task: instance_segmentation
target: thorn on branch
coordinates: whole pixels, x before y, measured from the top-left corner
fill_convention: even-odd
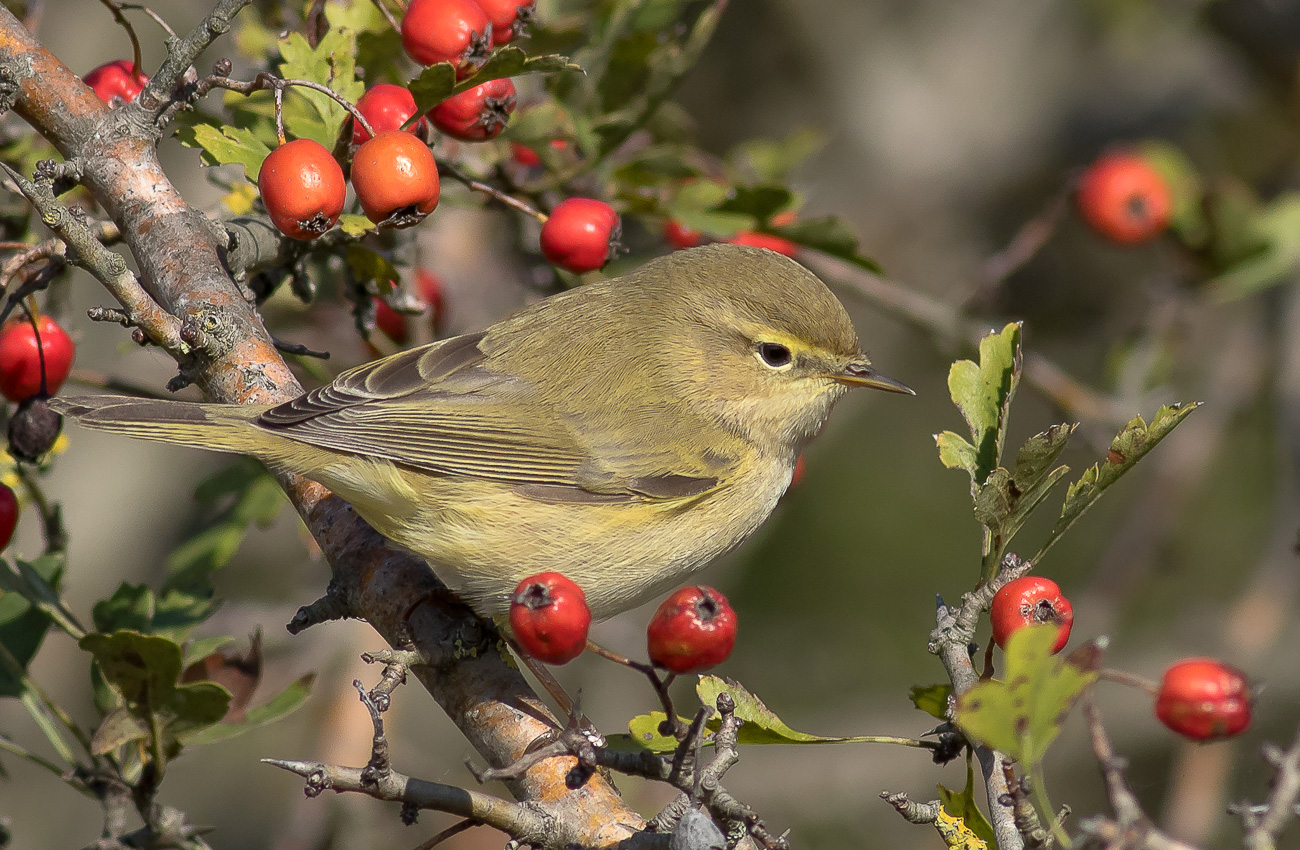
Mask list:
[[[324,360],[329,360],[331,356],[329,352],[325,351],[315,351],[303,345],[285,342],[273,337],[272,341],[276,349],[284,353],[316,358]]]
[[[300,608],[286,627],[290,634],[298,634],[310,627],[324,622],[354,617],[351,607],[335,584],[331,581],[324,596],[309,605]]]

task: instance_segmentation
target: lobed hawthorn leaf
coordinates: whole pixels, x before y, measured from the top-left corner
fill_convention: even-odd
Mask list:
[[[155,598],[152,590],[146,585],[134,585],[122,582],[111,596],[96,603],[92,609],[92,618],[96,631],[103,633],[109,633],[123,629],[144,633],[151,633],[155,611]]]
[[[1005,678],[982,681],[958,697],[955,721],[970,739],[998,750],[1034,769],[1058,734],[1065,716],[1086,687],[1097,679],[1097,654],[1073,654],[1067,659],[1050,653],[1058,628],[1050,623],[1022,628],[1010,636],[1005,651]],[[1090,663],[1078,667],[1074,660],[1087,657]]]
[[[308,673],[297,679],[266,704],[247,710],[243,720],[237,723],[219,722],[183,735],[181,740],[188,745],[202,745],[229,739],[282,719],[304,705],[310,694],[316,673]]]
[[[916,708],[940,720],[947,720],[948,703],[953,691],[952,685],[948,683],[942,683],[926,686],[912,686],[909,691],[909,698]]]
[[[968,750],[966,783],[962,792],[955,792],[947,788],[941,783],[937,786],[943,811],[959,822],[959,832],[964,830],[973,840],[968,839],[965,845],[955,845],[970,850],[983,850],[997,847],[996,837],[990,824],[975,802],[975,781],[972,760]]]
[[[938,438],[941,459],[947,466],[964,468],[970,474],[972,496],[976,495],[992,471],[999,466],[1005,438],[1006,423],[1011,401],[1017,388],[1022,366],[1021,337],[1021,323],[1010,323],[1000,332],[991,333],[979,342],[979,364],[969,360],[959,360],[951,366],[948,383],[951,397],[971,429],[972,441],[962,448],[963,439],[947,431]]]
[[[7,562],[0,560],[0,645],[17,663],[24,672],[39,649],[53,621],[51,615],[39,600],[45,595],[42,590],[30,586],[30,579],[22,572],[12,569]],[[57,591],[62,573],[63,561],[56,558],[39,558],[29,566],[39,577],[43,586]],[[0,697],[19,697],[24,689],[21,680],[7,665],[0,665]]]
[[[556,73],[564,71],[584,71],[567,56],[557,55],[528,56],[520,47],[509,45],[496,50],[473,76],[457,82],[455,70],[449,62],[442,62],[427,67],[415,78],[409,81],[408,86],[415,100],[418,114],[423,114],[450,97],[490,81],[533,73]]]
[[[79,646],[93,655],[104,677],[128,702],[148,711],[155,711],[168,702],[174,692],[181,669],[182,652],[179,644],[163,637],[143,634],[129,630],[119,630],[110,634],[102,633],[88,634],[79,641]]]
[[[356,77],[355,57],[356,45],[352,32],[331,28],[313,48],[300,33],[291,33],[279,42],[281,58],[279,74],[286,79],[303,79],[326,86],[348,101],[355,103],[365,91],[364,83]],[[286,94],[283,104],[283,116],[286,133],[291,137],[313,139],[328,149],[332,149],[351,113],[339,101],[322,92],[296,85]]]
[[[1051,468],[1077,426],[1057,425],[1032,437],[1018,451],[1014,474],[1001,467],[994,470],[977,492],[974,502],[974,516],[987,530],[983,563],[983,575],[990,576],[995,573],[1011,541],[1032,513],[1069,470],[1066,466]]]
[[[1060,515],[1047,540],[1031,560],[1036,564],[1100,497],[1105,491],[1125,474],[1194,410],[1200,406],[1200,401],[1160,407],[1149,425],[1139,415],[1124,426],[1112,441],[1105,460],[1088,468],[1077,481],[1070,485]]]
[[[242,166],[249,181],[256,181],[263,161],[271,149],[250,130],[227,125],[218,127],[207,124],[179,125],[175,136],[185,146],[201,149],[203,163],[210,166],[233,164]]]

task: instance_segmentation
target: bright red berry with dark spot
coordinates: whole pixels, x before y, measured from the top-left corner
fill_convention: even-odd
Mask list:
[[[346,195],[346,182],[340,165],[322,145],[310,139],[298,139],[279,146],[265,158],[258,176],[258,186],[263,203],[276,227],[284,234],[298,240],[310,240],[327,231],[337,220],[342,210]]]
[[[400,26],[402,42],[407,54],[418,63],[428,65],[446,61],[456,66],[458,78],[464,78],[472,74],[484,62],[492,49],[492,28],[487,16],[474,0],[411,0]]]
[[[527,34],[527,28],[533,17],[535,10],[535,0],[527,0],[523,3],[518,0],[476,0],[492,24],[493,40],[494,45],[502,45]]]
[[[509,622],[515,638],[524,651],[541,661],[552,664],[564,664],[579,656],[586,646],[591,617],[584,594],[579,586],[560,573],[546,572],[525,579],[517,586],[511,599]]]
[[[525,167],[532,168],[540,165],[541,161],[540,156],[532,149],[518,143],[512,142],[511,147],[512,157],[516,163]]]
[[[409,331],[406,324],[406,316],[396,310],[386,302],[380,299],[375,299],[375,326],[398,345],[405,345],[409,339]]]
[[[414,97],[408,89],[402,86],[384,83],[375,86],[365,92],[356,104],[357,109],[366,119],[376,133],[388,130],[399,130],[417,111]],[[354,121],[352,142],[358,145],[368,140],[372,137],[360,123]],[[426,121],[422,118],[412,127],[412,131],[417,131]]]
[[[1199,741],[1209,741],[1233,736],[1247,729],[1251,720],[1252,694],[1245,676],[1237,669],[1212,659],[1192,658],[1177,662],[1166,670],[1159,689],[1155,706],[1155,714],[1168,728],[1188,738]]]
[[[150,79],[138,70],[131,60],[117,60],[97,67],[85,75],[83,81],[94,90],[97,96],[111,107],[134,101]]]
[[[647,633],[649,657],[653,664],[679,674],[702,672],[728,659],[735,642],[737,627],[736,614],[724,596],[712,587],[697,586],[677,590],[661,604],[648,626]]]
[[[10,321],[0,332],[0,391],[9,401],[20,402],[42,393],[42,365],[44,370],[44,394],[54,395],[69,374],[75,353],[75,344],[60,325],[47,315],[40,315],[36,320],[39,335],[26,318]]]
[[[20,510],[18,500],[14,491],[6,485],[0,483],[0,549],[7,547],[12,538],[19,518]]]
[[[1130,153],[1116,153],[1104,156],[1091,165],[1080,180],[1077,195],[1078,206],[1085,221],[1097,232],[1117,242],[1128,244],[1145,241],[1161,233],[1169,225],[1173,208],[1172,192],[1165,178],[1144,158]]]
[[[357,148],[353,158],[351,178],[359,202],[368,218],[374,222],[400,228],[415,225],[438,205],[440,189],[437,166],[432,153],[426,144],[410,133],[390,129],[380,133]]]
[[[516,107],[516,88],[509,79],[499,79],[471,88],[440,103],[430,113],[430,117],[436,127],[445,134],[463,141],[477,142],[493,139],[501,133]]]
[[[995,594],[991,604],[991,615],[994,641],[1000,647],[1005,648],[1010,635],[1027,626],[1048,623],[1058,625],[1058,636],[1052,648],[1053,653],[1059,652],[1067,643],[1073,623],[1072,606],[1055,582],[1039,576],[1024,576],[1008,583]]]
[[[585,198],[568,198],[556,206],[542,228],[540,239],[542,253],[552,263],[577,274],[602,268],[620,249],[621,226],[619,217],[612,207],[602,201]]]
[[[699,246],[703,240],[703,234],[698,230],[689,227],[674,219],[669,219],[664,224],[663,233],[666,241],[676,249],[684,249]]]
[[[792,241],[773,235],[749,231],[741,231],[727,241],[733,244],[766,249],[794,258],[798,253],[798,245]]]

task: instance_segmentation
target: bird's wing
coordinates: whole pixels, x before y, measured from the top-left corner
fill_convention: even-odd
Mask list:
[[[681,499],[705,494],[719,483],[722,470],[716,459],[687,460],[672,453],[655,457],[623,443],[616,457],[598,448],[618,438],[596,424],[600,416],[577,422],[538,398],[536,386],[519,378],[492,372],[478,346],[482,333],[447,340],[350,369],[332,382],[261,414],[255,424],[293,440],[358,456],[384,458],[404,467],[435,474],[450,474],[502,481],[530,498],[555,502],[614,502],[641,499]]]

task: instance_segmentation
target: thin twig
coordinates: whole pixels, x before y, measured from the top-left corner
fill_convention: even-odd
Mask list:
[[[1297,816],[1297,803],[1300,799],[1300,729],[1289,749],[1284,752],[1274,747],[1265,750],[1265,757],[1274,767],[1276,772],[1270,783],[1270,793],[1262,813],[1242,814],[1248,826],[1243,844],[1246,850],[1275,850],[1277,837],[1290,820]]]
[[[504,205],[529,216],[544,224],[548,216],[530,205],[488,184],[470,177],[444,162],[438,162],[438,168],[440,176],[448,176],[461,183],[472,190],[486,194],[495,200]]]

